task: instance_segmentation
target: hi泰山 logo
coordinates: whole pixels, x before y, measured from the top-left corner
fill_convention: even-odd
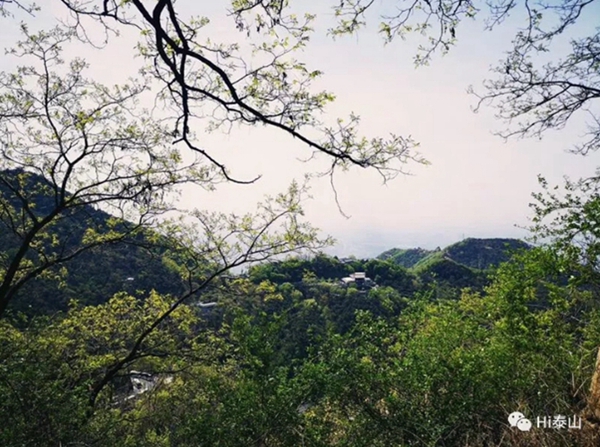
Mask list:
[[[535,420],[535,427],[538,428],[559,430],[568,429],[582,429],[582,422],[580,417],[576,415],[571,416],[561,415],[555,415],[553,416],[538,416]],[[508,421],[511,427],[516,427],[518,430],[526,432],[531,430],[534,425],[530,419],[526,418],[522,412],[514,411],[508,417]]]

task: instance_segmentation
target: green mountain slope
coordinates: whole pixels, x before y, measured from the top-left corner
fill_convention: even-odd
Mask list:
[[[515,250],[528,249],[529,245],[519,240],[502,238],[484,239],[469,238],[442,249],[426,250],[420,248],[414,249],[391,249],[379,255],[378,259],[387,260],[403,266],[420,279],[422,286],[435,283],[438,290],[446,290],[442,294],[446,296],[456,295],[460,289],[467,287],[480,290],[488,283],[487,276],[489,269],[509,260],[510,256]]]
[[[388,260],[408,268],[412,268],[419,271],[432,264],[444,260],[451,260],[463,266],[479,270],[486,270],[508,260],[511,253],[515,250],[531,248],[524,242],[516,239],[502,238],[490,238],[486,239],[469,238],[451,245],[441,250],[427,250],[419,248],[413,249],[391,249],[379,255],[376,259]]]
[[[444,251],[449,258],[460,264],[477,269],[487,269],[509,260],[512,251],[531,248],[528,244],[522,241],[515,239],[504,239],[500,238],[484,239],[469,238],[447,247]]]
[[[409,249],[400,249],[394,248],[384,252],[377,257],[377,259],[390,261],[406,268],[410,268],[414,266],[423,259],[436,252],[419,248]]]
[[[161,293],[179,294],[185,288],[179,276],[163,259],[164,249],[149,248],[143,236],[137,236],[126,242],[100,246],[86,251],[64,265],[68,273],[61,285],[57,280],[36,278],[28,282],[18,293],[11,305],[10,309],[28,314],[49,314],[66,309],[70,300],[75,299],[84,304],[97,304],[105,302],[116,293],[124,290],[132,293],[138,290],[149,291],[153,289]],[[87,228],[93,228],[100,232],[106,231],[108,219],[115,219],[110,214],[88,206],[80,208],[61,219],[50,231],[61,243],[60,249],[67,251],[79,245]],[[43,213],[52,208],[54,199],[48,188],[49,184],[40,176],[31,176],[26,189],[30,193],[30,200],[37,212]],[[4,265],[11,259],[10,254],[20,243],[19,237],[8,227],[8,219],[0,219],[0,260]],[[0,197],[18,209],[20,203],[5,183],[15,181],[19,171],[1,171]]]

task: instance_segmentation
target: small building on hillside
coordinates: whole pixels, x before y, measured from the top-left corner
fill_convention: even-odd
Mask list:
[[[117,377],[115,381],[115,394],[113,398],[113,403],[118,406],[123,406],[123,408],[130,408],[129,406],[137,398],[141,395],[150,392],[155,389],[162,386],[166,386],[173,383],[174,377],[164,373],[151,373],[140,371],[131,370],[127,374]]]
[[[376,286],[375,282],[371,278],[367,277],[365,272],[356,272],[349,275],[349,277],[345,277],[341,279],[341,285],[346,286],[354,285],[360,289],[367,289]]]
[[[149,373],[142,372],[136,371],[131,371],[129,375],[131,383],[132,390],[132,394],[130,394],[130,398],[144,393],[151,390],[155,387],[157,381],[157,377]]]

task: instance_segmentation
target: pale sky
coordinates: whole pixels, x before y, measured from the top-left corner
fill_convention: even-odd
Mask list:
[[[385,47],[374,26],[359,35],[334,41],[324,36],[324,31],[332,21],[323,13],[316,24],[323,30],[297,58],[306,62],[309,68],[325,71],[317,86],[336,93],[337,102],[327,110],[333,118],[353,111],[362,116],[362,131],[367,137],[384,136],[391,132],[405,136],[410,135],[422,144],[419,152],[433,164],[429,166],[407,165],[413,176],[401,176],[384,186],[376,173],[356,169],[337,176],[336,182],[342,209],[351,217],[347,220],[338,211],[327,179],[315,182],[312,189],[314,199],[305,205],[307,219],[339,242],[330,252],[341,255],[372,256],[392,247],[421,247],[430,249],[454,243],[465,237],[523,237],[527,233],[514,226],[527,224],[532,192],[538,191],[537,175],[542,174],[552,183],[560,183],[564,174],[574,178],[591,175],[598,164],[598,154],[581,157],[566,152],[586,128],[583,120],[574,120],[565,130],[547,134],[543,140],[510,140],[506,143],[491,132],[503,129],[503,123],[494,120],[494,109],[484,108],[478,115],[470,111],[477,101],[465,91],[469,85],[479,86],[508,47],[516,22],[508,23],[494,33],[482,33],[483,23],[463,24],[457,30],[458,44],[446,57],[436,56],[429,67],[415,69],[412,60],[418,42],[414,39],[398,40]],[[259,127],[234,130],[228,135],[218,133],[203,136],[202,142],[228,163],[232,173],[238,177],[264,176],[256,186],[222,186],[216,193],[184,196],[182,205],[224,211],[251,211],[254,203],[266,193],[274,194],[285,189],[293,178],[300,179],[304,171],[320,169],[318,164],[304,164],[296,159],[310,156],[309,148],[276,130]],[[132,58],[133,39],[119,39],[119,43],[100,53],[84,50],[92,65],[89,75],[107,83],[121,82],[123,75],[135,75],[138,62]],[[227,3],[215,1],[208,9],[202,1],[184,4],[191,13],[208,15],[213,20],[211,40],[240,38],[231,19],[213,14]],[[35,23],[48,29],[53,24],[52,16],[65,12],[57,0],[49,0],[45,7],[51,6]],[[16,35],[16,22],[4,19],[3,42],[6,47]],[[0,69],[9,70],[14,62],[4,58],[0,61]],[[83,49],[74,47],[66,54],[75,55]]]

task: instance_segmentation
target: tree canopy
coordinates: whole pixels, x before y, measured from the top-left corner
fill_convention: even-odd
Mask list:
[[[167,90],[166,94],[178,111],[176,131],[191,149],[196,150],[189,134],[189,123],[195,117],[194,110],[200,99],[214,103],[222,113],[211,117],[215,127],[238,121],[250,125],[259,123],[274,127],[301,140],[314,150],[332,157],[331,169],[353,165],[375,167],[385,178],[397,170],[391,162],[413,158],[414,142],[406,137],[366,140],[359,137],[357,115],[333,128],[324,127],[316,118],[333,96],[325,92],[311,94],[308,88],[312,79],[322,74],[286,56],[303,47],[315,30],[310,26],[315,17],[312,13],[298,14],[298,2],[286,0],[236,0],[231,2],[229,14],[242,39],[249,40],[255,51],[268,56],[267,63],[251,70],[248,58],[238,45],[224,45],[204,39],[202,29],[209,21],[208,16],[184,17],[174,0],[160,0],[151,8],[139,0],[117,1],[60,0],[73,14],[73,26],[86,41],[84,16],[100,22],[109,34],[129,25],[138,28],[143,36],[140,52],[152,63],[152,76],[161,81]],[[337,20],[328,33],[334,37],[358,32],[370,21],[376,21],[385,43],[412,33],[423,34],[425,42],[416,50],[416,65],[428,64],[436,53],[447,53],[459,42],[461,24],[466,20],[481,20],[486,31],[493,31],[511,16],[517,16],[521,24],[512,41],[512,48],[497,65],[482,91],[474,90],[481,104],[489,103],[495,106],[500,119],[510,124],[501,136],[540,136],[550,129],[560,129],[575,115],[588,114],[589,132],[581,142],[575,143],[573,150],[584,154],[598,149],[600,139],[596,101],[598,97],[600,36],[598,27],[569,37],[571,31],[581,29],[586,17],[599,13],[595,0],[576,1],[564,0],[555,2],[502,0],[483,2],[456,0],[388,0],[379,5],[386,12],[379,17],[373,0],[332,0],[329,4]],[[567,43],[569,51],[547,63],[540,57],[560,46]],[[200,78],[187,76],[195,70],[200,70],[206,75]],[[316,131],[315,138],[308,136],[311,128]]]

